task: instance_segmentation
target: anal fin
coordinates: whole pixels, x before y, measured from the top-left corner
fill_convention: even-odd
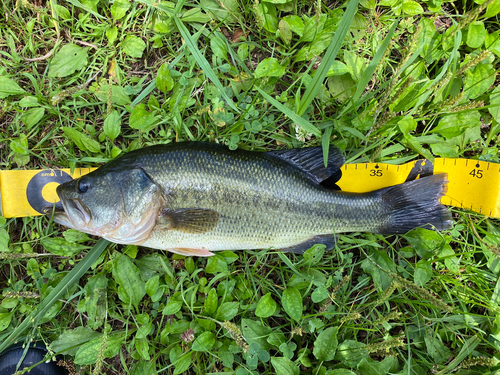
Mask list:
[[[215,254],[205,249],[201,249],[183,248],[173,248],[171,249],[166,249],[169,251],[180,255],[187,256],[188,256],[209,257],[214,255]]]
[[[290,247],[277,249],[284,252],[292,252],[296,254],[302,254],[316,244],[324,244],[326,247],[326,251],[331,250],[335,247],[336,241],[336,236],[333,234],[326,235],[321,235],[315,236],[299,244]]]

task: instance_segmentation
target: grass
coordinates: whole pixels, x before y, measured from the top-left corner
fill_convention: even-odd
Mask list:
[[[345,150],[349,163],[368,161],[402,161],[420,157],[460,157],[499,163],[500,95],[496,73],[500,55],[499,0],[450,2],[398,0],[347,2],[212,0],[166,2],[115,0],[112,4],[97,0],[3,1],[0,19],[0,165],[2,169],[28,169],[96,166],[127,151],[152,144],[196,140],[222,143],[234,148],[261,150],[333,144]],[[49,217],[0,219],[1,298],[0,311],[0,349],[12,340],[46,341],[53,354],[61,354],[71,374],[312,374],[316,375],[389,374],[495,374],[498,370],[500,342],[499,220],[453,208],[454,227],[441,233],[419,229],[402,236],[383,237],[371,234],[341,234],[337,249],[327,253],[317,245],[301,256],[269,251],[222,252],[209,259],[184,257],[147,249],[106,243],[52,223]]]

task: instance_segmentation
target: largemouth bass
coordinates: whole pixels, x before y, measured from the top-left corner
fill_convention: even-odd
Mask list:
[[[322,147],[267,152],[231,151],[223,145],[196,142],[152,146],[130,152],[111,161],[89,174],[61,185],[56,189],[65,211],[55,213],[54,219],[57,223],[122,244],[134,244],[186,255],[209,256],[215,251],[271,248],[298,253],[302,253],[314,244],[324,244],[330,249],[335,245],[335,233],[360,231],[387,234],[405,233],[413,228],[420,227],[442,230],[451,227],[451,214],[438,200],[445,192],[447,180],[445,174],[431,176],[364,194],[341,192],[320,184],[339,171],[345,160],[341,151],[332,146],[329,151],[328,167],[324,166]]]

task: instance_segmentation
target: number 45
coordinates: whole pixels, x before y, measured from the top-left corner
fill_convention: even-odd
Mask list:
[[[484,171],[480,169],[474,169],[468,174],[479,179],[481,179],[483,176],[482,172]]]

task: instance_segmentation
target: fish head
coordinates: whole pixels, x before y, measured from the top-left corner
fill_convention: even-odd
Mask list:
[[[54,213],[54,221],[62,225],[87,233],[100,236],[114,242],[125,244],[140,244],[146,240],[156,223],[159,211],[163,204],[161,190],[141,168],[133,168],[108,171],[104,167],[93,172],[58,186],[56,190],[64,210]]]

